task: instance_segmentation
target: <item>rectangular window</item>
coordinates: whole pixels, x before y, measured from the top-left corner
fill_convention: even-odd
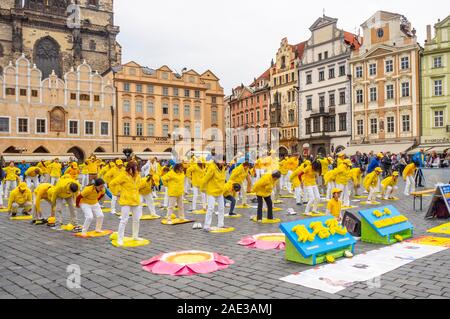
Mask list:
[[[46,120],[44,119],[36,119],[36,133],[39,134],[45,134],[46,132]]]
[[[402,131],[405,132],[409,132],[410,130],[410,115],[403,115],[402,118]]]
[[[324,112],[325,104],[325,96],[319,96],[319,105],[320,111],[323,110]]]
[[[264,120],[267,120],[267,110],[262,111],[264,112]]]
[[[175,96],[179,96],[179,89],[177,88],[173,88],[173,95]]]
[[[70,96],[71,101],[72,100],[76,100],[77,98],[77,94],[75,93],[71,93]]]
[[[147,135],[151,137],[153,137],[155,135],[154,132],[154,124],[148,124],[147,127]]]
[[[142,101],[136,101],[136,113],[142,113],[143,111],[143,105]]]
[[[141,123],[137,123],[136,126],[136,136],[143,136],[143,124]]]
[[[154,86],[152,85],[147,85],[147,93],[150,94],[154,94]]]
[[[319,53],[318,56],[318,60],[321,61],[322,59],[322,53]]]
[[[401,60],[401,68],[402,70],[406,70],[409,69],[410,65],[409,67],[409,57],[402,57]]]
[[[346,104],[346,92],[344,91],[340,91],[339,94],[339,104],[342,105]]]
[[[169,94],[169,88],[167,87],[163,87],[163,96],[168,96]]]
[[[330,118],[328,117],[324,117],[323,120],[323,131],[325,132],[329,132],[329,126]]]
[[[143,91],[143,89],[142,84],[136,84],[136,89],[137,93],[142,93]]]
[[[79,134],[78,129],[78,121],[69,121],[69,134],[73,135],[77,135]]]
[[[211,112],[211,120],[214,125],[215,122],[216,124],[218,120],[217,111],[215,111],[215,110]],[[252,114],[252,123],[253,121],[253,112]]]
[[[340,67],[339,65],[339,76],[345,76],[346,74],[346,67],[345,65],[341,65]]]
[[[335,132],[336,130],[336,116],[330,116],[329,119],[329,132]]]
[[[85,121],[85,135],[94,135],[94,122],[90,121]]]
[[[200,99],[201,95],[199,90],[195,90],[195,98]]]
[[[307,97],[307,111],[311,111],[312,109],[312,96],[308,96],[310,97]]]
[[[286,74],[285,77],[285,83],[288,83],[289,81],[289,74]]]
[[[123,103],[123,112],[127,113],[130,112],[130,101],[128,100],[124,100]]]
[[[147,104],[147,116],[153,116],[154,114],[154,105],[153,101],[149,101]]]
[[[173,107],[173,116],[175,117],[179,117],[180,113],[179,110],[179,106],[178,104],[174,104]]]
[[[386,61],[385,70],[386,68],[385,72],[388,73],[393,72],[393,60],[388,60]]]
[[[201,110],[200,106],[196,106],[195,109],[195,120],[201,120]]]
[[[310,120],[309,118],[305,120],[306,122],[305,128],[306,130],[306,134],[311,134],[311,118]]]
[[[164,103],[162,108],[163,114],[164,115],[169,115],[169,107],[167,103]]]
[[[409,97],[410,95],[410,86],[409,82],[405,82],[403,83],[402,84],[402,97]]]
[[[15,88],[6,88],[6,95],[15,95]]]
[[[375,102],[377,99],[377,89],[376,87],[372,87],[371,89],[370,87],[370,100],[371,102]]]
[[[104,136],[108,136],[109,134],[109,123],[107,122],[101,122],[101,128],[100,126],[101,131],[101,135]]]
[[[217,104],[217,97],[212,97],[212,104]]]
[[[130,136],[130,123],[125,122],[123,125],[123,135],[126,136]]]
[[[162,135],[164,136],[162,137],[168,137],[169,131],[169,125],[164,124],[162,129],[163,129]]]
[[[370,120],[370,130],[371,134],[378,134],[378,120],[375,118],[371,119]]]
[[[363,103],[364,99],[363,98],[363,90],[358,90],[356,91],[357,103]]]
[[[363,70],[362,66],[357,66],[356,69],[356,78],[362,78],[363,76]]]
[[[394,85],[392,84],[390,84],[386,86],[386,96],[387,100],[391,100],[394,99]]]
[[[80,101],[90,101],[90,95],[88,94],[80,94]]]
[[[327,59],[328,57],[328,51],[325,51],[324,55],[324,59]]]
[[[332,68],[330,69],[329,70],[329,79],[331,79],[335,78],[335,70],[336,69]]]
[[[20,89],[20,96],[27,96],[27,89]]]
[[[370,64],[369,67],[369,75],[371,76],[375,76],[376,74],[376,64]]]
[[[31,90],[31,96],[34,97],[38,97],[38,90]]]
[[[184,108],[184,117],[186,118],[190,118],[190,107],[189,105],[185,105]]]
[[[307,74],[306,77],[306,84],[311,84],[312,82],[312,74]]]
[[[347,129],[347,114],[345,113],[341,114],[339,114],[339,131],[346,131]]]
[[[387,133],[394,133],[395,131],[395,118],[393,117],[387,117]]]
[[[357,135],[364,135],[364,121],[362,120],[357,120]]]
[[[320,132],[320,117],[318,117],[313,119],[313,132],[315,133]]]
[[[444,111],[442,110],[437,110],[439,111],[434,111],[434,127],[439,128],[445,127],[444,126]]]
[[[94,95],[94,102],[100,102],[100,96],[98,95]]]
[[[434,68],[441,68],[442,66],[442,57],[435,57],[434,59],[433,66],[434,64]]]
[[[190,90],[189,89],[185,89],[184,92],[184,96],[186,97],[190,97]]]
[[[434,83],[434,95],[437,96],[441,96],[443,95],[442,86],[442,80],[435,80]]]
[[[130,90],[130,84],[128,83],[123,83],[123,89],[125,92],[129,92]]]
[[[24,118],[19,118],[18,121],[18,133],[28,133],[28,119]]]
[[[333,93],[331,94],[329,94],[329,106],[335,106],[335,94]]]
[[[325,79],[325,72],[323,71],[319,71],[319,81],[324,81]]]

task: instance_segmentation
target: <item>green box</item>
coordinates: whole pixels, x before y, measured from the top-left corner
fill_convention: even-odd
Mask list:
[[[391,233],[385,236],[381,236],[363,217],[362,222],[362,234],[361,241],[374,244],[380,244],[391,245],[400,242],[394,237],[399,235],[405,240],[413,237],[413,230],[409,228],[395,233]]]

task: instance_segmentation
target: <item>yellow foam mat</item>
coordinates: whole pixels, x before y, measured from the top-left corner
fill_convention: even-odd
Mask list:
[[[256,193],[250,193],[252,192],[246,194],[249,196],[256,196]]]
[[[120,212],[116,212],[115,215],[119,217],[123,216],[122,215],[122,213]],[[129,213],[129,216],[132,216],[132,213]]]
[[[394,199],[385,199],[388,201],[398,201],[401,199],[397,198],[392,198]],[[384,199],[383,198],[383,200],[384,200]]]
[[[436,246],[449,247],[450,249],[450,238],[435,237],[427,236],[409,240],[407,242],[420,244],[427,245]]]
[[[76,237],[85,238],[96,238],[108,236],[112,234],[114,232],[110,230],[105,230],[100,232],[92,231],[87,233],[86,236],[84,236],[80,233],[75,234]]]
[[[241,214],[237,214],[234,216],[225,215],[225,218],[233,219],[237,219],[242,218],[242,215]]]
[[[287,199],[291,199],[296,197],[293,195],[281,195],[280,198]]]
[[[110,213],[111,212],[111,208],[103,208],[102,211],[104,213]]]
[[[193,222],[192,220],[186,220],[188,219],[182,220],[178,219],[180,218],[174,218],[176,219],[172,219],[172,224],[169,224],[167,219],[162,219],[161,224],[166,225],[171,225],[169,226],[185,224]]]
[[[278,212],[283,210],[283,209],[275,207],[274,206],[272,211],[274,212]],[[265,207],[263,210],[263,212],[267,212],[268,211]]]
[[[163,201],[164,199],[164,197],[156,197],[158,198],[154,198],[154,200]]]
[[[367,199],[368,197],[369,196],[362,195],[360,196],[354,196],[354,198],[359,199]]]
[[[225,233],[229,233],[235,231],[235,228],[231,227],[227,227],[229,228],[212,228],[209,232],[214,234]]]
[[[326,213],[302,213],[303,216],[314,217],[321,217],[326,216]]]
[[[372,202],[364,201],[366,202],[361,202],[362,205],[379,205],[382,203],[378,202]]]
[[[342,208],[343,210],[346,209],[344,210],[351,209],[355,209],[359,207],[357,206],[343,206]]]
[[[267,218],[263,218],[262,223],[263,224],[274,224],[281,223],[281,219],[277,219],[269,220]],[[255,215],[252,219],[253,222],[257,222],[257,218]]]
[[[105,200],[104,203],[111,203],[111,200]]]
[[[0,213],[8,213],[9,212],[8,208],[1,208],[0,211]]]
[[[282,204],[285,203],[281,200],[276,200],[272,203],[277,204]]]
[[[235,207],[238,209],[248,209],[253,207],[249,205],[248,205],[239,205]]]
[[[125,248],[132,248],[145,246],[150,244],[150,241],[145,239],[138,241],[131,239],[133,238],[125,237],[123,241],[123,245],[122,246],[118,245],[117,240],[118,239],[113,239],[111,240],[111,244],[116,247]]]
[[[22,221],[31,220],[34,218],[30,215],[31,216],[22,216],[10,217],[10,220],[18,221]]]
[[[66,224],[68,225],[62,225],[60,228],[60,230],[65,231],[71,231],[69,232],[73,231],[74,227],[74,225],[70,224]]]
[[[450,235],[450,223],[447,223],[431,229],[426,232],[430,233],[445,234]]]
[[[194,215],[206,215],[207,211],[208,210],[196,210],[192,212]]]
[[[161,216],[145,215],[143,215],[140,220],[156,220],[161,218]]]

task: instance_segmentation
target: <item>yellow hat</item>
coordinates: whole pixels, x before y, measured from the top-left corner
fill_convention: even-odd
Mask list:
[[[338,188],[334,188],[332,191],[332,193],[333,195],[337,193],[342,193],[343,191],[342,190]]]
[[[383,158],[384,156],[384,154],[380,152],[380,153],[377,154],[378,159],[379,158]]]
[[[338,157],[345,157],[345,153],[341,152],[338,154]]]
[[[397,171],[393,173],[393,176],[399,176],[399,171],[398,173]]]
[[[381,173],[382,171],[383,170],[379,167],[378,167],[374,170],[377,172]]]
[[[21,182],[18,187],[19,187],[20,190],[23,191],[27,189],[27,187],[28,187],[26,183],[22,182]]]
[[[123,165],[123,161],[119,159],[120,160],[116,160],[116,165]]]

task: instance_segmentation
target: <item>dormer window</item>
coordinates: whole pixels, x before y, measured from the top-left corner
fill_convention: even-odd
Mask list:
[[[284,56],[282,56],[281,61],[281,67],[283,70],[286,66],[286,57]]]

